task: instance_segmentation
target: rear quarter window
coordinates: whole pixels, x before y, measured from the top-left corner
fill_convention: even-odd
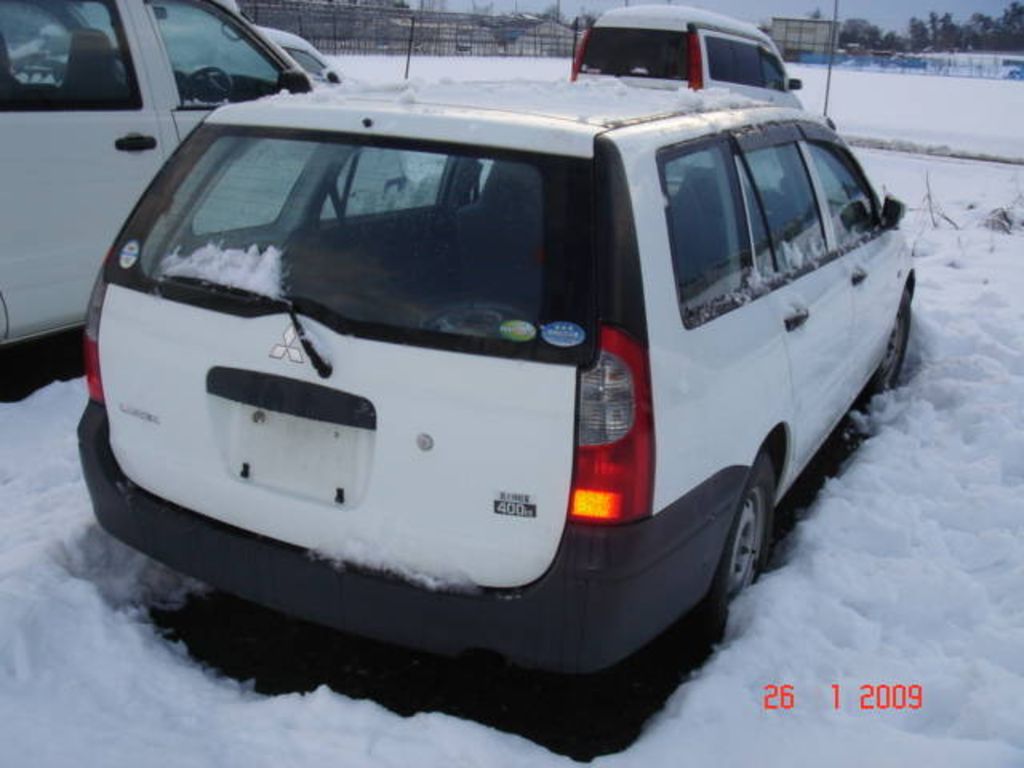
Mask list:
[[[665,195],[667,225],[678,294],[685,324],[689,327],[699,324],[742,302],[742,294],[750,263],[750,234],[747,226],[732,152],[726,142],[715,142],[672,152],[661,153],[660,162],[661,179]]]

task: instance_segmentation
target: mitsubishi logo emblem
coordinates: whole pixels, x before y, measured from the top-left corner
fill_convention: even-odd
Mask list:
[[[268,355],[273,359],[281,360],[286,357],[290,362],[301,364],[304,362],[304,358],[299,337],[294,325],[289,325],[283,333],[283,344],[275,344]]]

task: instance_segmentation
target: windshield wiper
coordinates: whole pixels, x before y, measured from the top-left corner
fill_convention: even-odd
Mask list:
[[[309,357],[314,368],[322,379],[327,379],[333,374],[332,364],[321,356],[312,342],[308,337],[291,301],[283,299],[280,302],[285,306],[295,328],[301,345]]]
[[[293,300],[280,297],[273,297],[246,289],[215,282],[201,278],[179,275],[161,275],[160,282],[174,282],[193,288],[197,288],[227,295],[240,299],[254,301],[258,300],[283,309],[288,314],[295,329],[300,343],[317,373],[323,379],[329,378],[333,372],[333,365],[319,353],[300,320]]]

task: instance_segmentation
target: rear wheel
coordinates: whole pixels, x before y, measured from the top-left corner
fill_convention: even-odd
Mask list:
[[[911,295],[909,291],[904,291],[895,321],[887,343],[885,354],[878,368],[870,381],[868,389],[871,394],[877,394],[893,388],[897,385],[901,373],[905,358],[911,323]]]
[[[774,468],[768,454],[762,453],[756,458],[743,491],[709,592],[697,609],[699,618],[710,642],[719,639],[725,626],[729,603],[756,580],[767,564],[771,551],[776,480]]]

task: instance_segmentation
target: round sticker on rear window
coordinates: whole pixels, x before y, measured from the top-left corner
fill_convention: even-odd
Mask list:
[[[122,248],[119,254],[119,264],[124,269],[129,269],[134,266],[138,259],[140,251],[140,245],[138,240],[129,240]]]
[[[503,322],[500,326],[499,331],[502,338],[510,341],[521,342],[528,342],[535,338],[536,334],[536,328],[532,323],[520,320],[511,320]]]
[[[559,321],[546,324],[541,328],[541,335],[542,339],[553,346],[565,348],[577,346],[584,342],[586,335],[584,329],[577,324],[569,321]]]

